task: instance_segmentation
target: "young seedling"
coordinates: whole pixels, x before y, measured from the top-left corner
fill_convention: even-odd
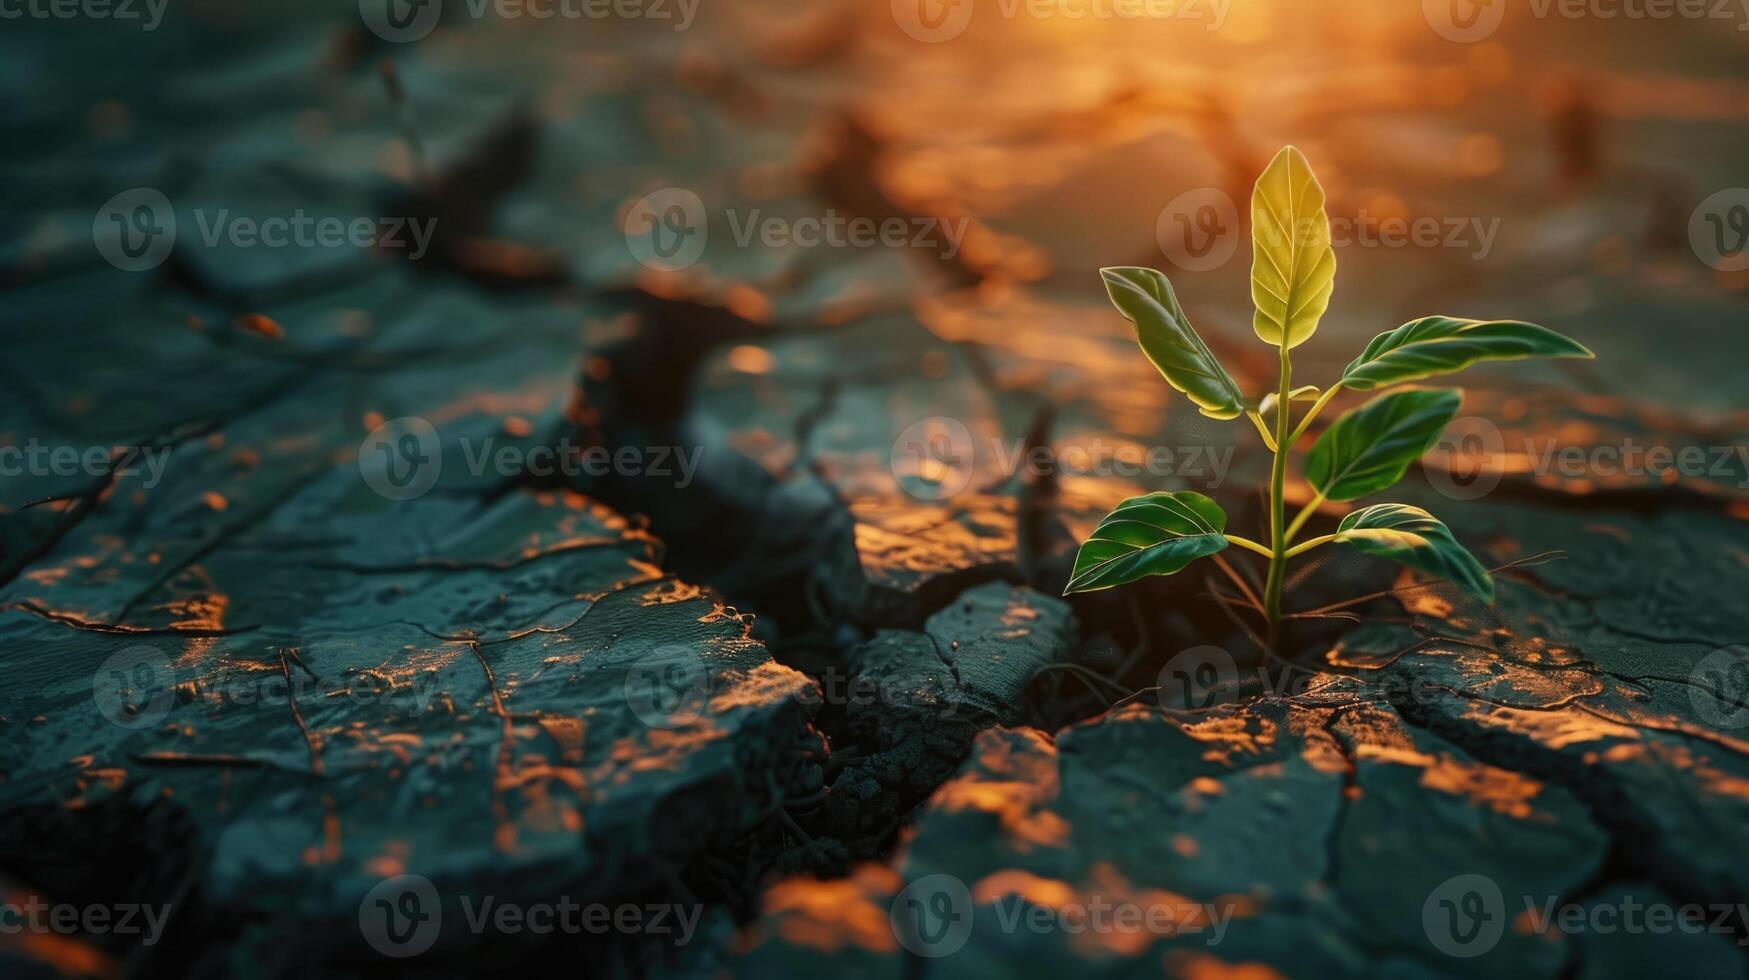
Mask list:
[[[1406,388],[1390,391],[1341,416],[1321,434],[1304,458],[1303,473],[1315,496],[1289,523],[1284,498],[1289,454],[1339,391],[1373,392],[1459,370],[1477,362],[1545,357],[1592,358],[1591,351],[1563,335],[1530,323],[1427,316],[1377,336],[1329,388],[1294,387],[1290,351],[1312,337],[1331,299],[1336,269],[1323,190],[1302,152],[1289,145],[1277,155],[1256,183],[1251,204],[1254,256],[1251,279],[1255,333],[1279,351],[1279,385],[1259,401],[1250,402],[1190,325],[1165,275],[1149,268],[1108,268],[1101,271],[1111,301],[1136,327],[1141,349],[1167,380],[1211,419],[1249,418],[1274,456],[1268,492],[1268,544],[1226,533],[1226,515],[1214,501],[1196,492],[1158,492],[1128,500],[1106,517],[1079,550],[1066,594],[1103,590],[1155,575],[1170,575],[1233,544],[1269,560],[1263,602],[1271,646],[1278,636],[1285,569],[1290,560],[1324,544],[1341,543],[1453,582],[1482,601],[1493,602],[1493,584],[1487,571],[1431,513],[1406,504],[1380,503],[1347,514],[1334,532],[1296,543],[1296,537],[1323,503],[1352,501],[1386,490],[1402,479],[1410,465],[1433,446],[1461,406],[1461,389]],[[1296,422],[1295,404],[1311,402]]]

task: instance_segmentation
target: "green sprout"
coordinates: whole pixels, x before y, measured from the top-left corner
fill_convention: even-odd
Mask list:
[[[1336,266],[1323,190],[1304,155],[1292,145],[1279,152],[1258,180],[1252,196],[1254,330],[1261,340],[1279,349],[1279,385],[1261,400],[1250,403],[1191,326],[1165,276],[1149,268],[1106,268],[1101,273],[1112,303],[1136,328],[1141,349],[1167,380],[1211,419],[1249,418],[1274,456],[1268,494],[1269,544],[1225,533],[1227,516],[1213,500],[1194,492],[1160,492],[1129,499],[1109,514],[1080,548],[1065,594],[1096,591],[1182,570],[1193,561],[1235,545],[1265,557],[1269,563],[1262,604],[1273,646],[1279,629],[1287,562],[1324,544],[1341,543],[1450,581],[1484,602],[1493,602],[1494,587],[1486,568],[1429,512],[1406,504],[1378,503],[1347,514],[1334,532],[1294,543],[1307,522],[1325,502],[1350,502],[1387,489],[1403,478],[1411,464],[1431,448],[1462,405],[1461,389],[1400,388],[1346,413],[1324,430],[1304,458],[1303,473],[1316,495],[1289,523],[1284,493],[1289,454],[1339,391],[1371,392],[1459,370],[1477,362],[1545,357],[1593,358],[1587,348],[1547,328],[1520,321],[1479,321],[1440,316],[1424,317],[1377,336],[1329,388],[1294,387],[1290,351],[1312,337],[1332,295]],[[1292,418],[1295,404],[1312,403],[1297,422]]]

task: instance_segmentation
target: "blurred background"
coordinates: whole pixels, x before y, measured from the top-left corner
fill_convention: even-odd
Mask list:
[[[1749,312],[1749,0],[1665,5],[1617,0],[359,0],[8,0],[0,5],[1,446],[165,447],[165,472],[38,466],[0,478],[0,637],[14,649],[85,648],[4,683],[45,703],[14,715],[0,818],[118,795],[145,752],[250,753],[248,792],[181,755],[163,778],[200,824],[198,908],[171,955],[109,950],[124,964],[331,964],[342,954],[287,938],[285,910],[351,935],[358,888],[435,852],[463,882],[516,869],[530,896],[551,893],[531,865],[626,896],[669,879],[594,861],[648,825],[688,843],[674,863],[720,919],[715,952],[762,907],[830,921],[840,904],[874,916],[783,936],[797,947],[892,953],[883,906],[855,901],[899,886],[885,869],[908,819],[992,724],[1058,731],[1155,682],[1167,657],[1197,642],[1255,655],[1192,580],[1058,602],[1074,547],[1115,503],[1149,489],[1213,493],[1249,535],[1266,458],[1246,425],[1205,420],[1163,383],[1103,294],[1098,268],[1134,264],[1166,271],[1197,328],[1249,395],[1274,385],[1276,355],[1251,334],[1248,201],[1255,176],[1284,143],[1301,147],[1327,189],[1339,267],[1331,313],[1295,358],[1297,382],[1327,385],[1372,336],[1426,314],[1539,321],[1590,346],[1597,360],[1484,365],[1465,374],[1466,414],[1409,487],[1493,565],[1565,548],[1577,559],[1513,579],[1497,621],[1430,598],[1406,610],[1535,662],[1692,652],[1740,640],[1749,428],[1738,342]],[[476,667],[464,640],[555,645],[491,660],[508,691],[554,666],[631,735],[575,748],[549,720],[576,708],[576,688],[518,716],[518,737],[591,774],[494,781],[500,688],[456,687],[476,768],[422,775],[462,795],[384,792],[401,774],[354,773],[332,794],[280,795],[279,766],[305,773],[322,745],[400,732],[370,711],[305,718],[236,711],[140,745],[90,719],[91,664],[143,630],[186,675],[283,669],[294,646],[325,676],[397,653]],[[900,722],[830,702],[804,719],[784,685],[865,669],[871,636],[924,633],[1004,678],[916,783],[847,780]],[[687,743],[652,742],[595,667],[617,649],[695,640],[703,624],[733,632],[697,642],[753,673],[729,708],[760,714]],[[1240,891],[1278,871],[1224,859],[1221,820],[1169,853],[1070,816],[1058,830],[1010,820],[1015,849],[967,860],[967,881],[1066,847],[1113,864],[1139,886]],[[1289,967],[1308,940],[1346,934],[1345,968],[1362,969],[1368,944],[1420,950],[1420,925],[1381,918],[1455,870],[1429,858],[1391,896],[1343,895],[1332,871],[1304,875],[1311,912],[1263,918],[1251,953]],[[80,824],[0,854],[0,873],[75,895],[121,873],[157,880],[158,832],[96,861]],[[512,448],[592,447],[693,459],[683,480],[648,466],[556,474],[461,465],[483,437]],[[1742,884],[1719,827],[1746,825],[1719,776],[1672,877],[1719,898]],[[1705,447],[1695,466],[1549,467],[1544,448]],[[759,767],[710,755],[730,739],[784,745],[787,798],[811,801],[782,824]],[[410,446],[446,461],[415,494],[379,483],[368,459]],[[671,615],[580,618],[608,595],[672,578]],[[1392,585],[1387,573],[1332,557],[1305,603]],[[518,564],[605,542],[637,556],[608,571]],[[685,794],[641,785],[656,770],[708,801],[672,827],[648,815]],[[1300,651],[1328,668],[1366,661],[1315,626]],[[1673,708],[1623,696],[1608,717],[1668,728]],[[1012,815],[1009,796],[972,787],[942,807]],[[1162,447],[1180,455],[1163,469],[1119,473],[1101,462]],[[1550,848],[1514,828],[1494,857],[1507,870]],[[1603,861],[1601,844],[1560,866],[1575,889]],[[936,839],[939,854],[997,838],[980,824]],[[1399,849],[1366,851],[1397,875],[1420,851],[1380,830]],[[1553,976],[1565,961],[1542,946],[1502,947]],[[1036,772],[1008,773],[982,756],[999,785],[1056,785]],[[1014,761],[1045,751],[1044,734],[1011,734]],[[761,894],[772,877],[803,871],[827,880]],[[1555,789],[1562,830],[1592,820]],[[1018,649],[1065,669],[1015,675]],[[1520,677],[1501,696],[1566,696]],[[1054,461],[1039,471],[1014,464],[1034,447]],[[734,844],[729,873],[700,855]]]
[[[1301,145],[1329,189],[1341,274],[1320,342],[1301,350],[1301,377],[1324,382],[1372,335],[1425,313],[1542,321],[1594,348],[1597,362],[1511,367],[1512,375],[1594,396],[1637,396],[1709,423],[1738,405],[1735,359],[1717,354],[1748,286],[1744,48],[1749,12],[1740,4],[1382,2],[1292,3],[1258,0],[917,0],[917,4],[466,0],[320,5],[141,1],[123,10],[25,4],[6,26],[5,278],[15,291],[3,315],[32,387],[53,379],[75,392],[97,375],[54,356],[73,331],[88,338],[145,290],[166,313],[102,347],[129,368],[166,350],[156,333],[255,314],[286,323],[306,345],[381,335],[380,299],[399,290],[466,289],[471,297],[564,297],[598,340],[615,332],[598,298],[622,289],[690,299],[784,331],[902,310],[942,340],[1009,348],[1024,372],[1050,370],[1054,403],[1100,402],[1098,425],[1145,438],[1170,410],[1157,383],[1142,390],[1125,324],[1102,307],[1096,268],[1148,264],[1169,272],[1194,320],[1254,392],[1274,371],[1248,331],[1248,186],[1281,144]],[[378,226],[362,240],[270,247],[231,236],[236,224],[303,215]],[[159,210],[181,220],[127,276],[101,255],[160,223]],[[818,228],[852,220],[899,222],[897,239],[822,243]],[[642,240],[681,219],[699,225],[682,254],[658,257]],[[570,396],[564,384],[546,389],[549,419]],[[653,384],[685,388],[681,362]]]
[[[1097,295],[1096,267],[1128,263],[1165,267],[1210,331],[1245,344],[1247,247],[1220,263],[1172,261],[1169,207],[1198,213],[1204,187],[1244,204],[1252,177],[1282,143],[1298,143],[1315,163],[1348,236],[1328,341],[1304,352],[1339,365],[1370,335],[1426,311],[1543,318],[1601,353],[1589,382],[1705,411],[1732,407],[1730,359],[1705,356],[1739,310],[1747,272],[1717,258],[1700,205],[1740,215],[1714,194],[1745,183],[1745,9],[1705,3],[1706,16],[1649,16],[1639,5],[1231,0],[919,0],[909,3],[644,2],[630,5],[443,0],[361,13],[350,4],[138,3],[108,18],[18,15],[5,30],[7,279],[23,286],[91,259],[91,218],[112,195],[139,185],[161,189],[183,212],[204,205],[243,213],[298,201],[311,211],[385,210],[426,171],[445,175],[477,154],[444,248],[415,268],[604,288],[645,276],[623,240],[625,212],[649,191],[675,186],[696,193],[719,225],[686,279],[778,307],[799,288],[815,291],[812,313],[933,296],[976,276],[990,305],[1017,283],[1042,302]],[[977,231],[943,278],[909,248],[803,249],[736,243],[726,212],[784,218],[870,208],[870,196],[905,214],[972,218]],[[263,289],[274,276],[340,274],[341,258],[274,254],[247,262],[188,245],[181,259],[229,285]],[[399,96],[378,75],[385,58],[397,69]]]

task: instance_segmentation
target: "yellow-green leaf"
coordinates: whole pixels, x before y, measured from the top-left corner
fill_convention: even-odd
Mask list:
[[[1456,389],[1406,389],[1385,394],[1361,407],[1345,413],[1319,437],[1305,459],[1306,480],[1330,501],[1350,501],[1388,488],[1403,478],[1409,466],[1433,446],[1448,423],[1455,417],[1461,405],[1461,392]]]
[[[1079,550],[1065,594],[1103,590],[1154,575],[1173,575],[1196,559],[1222,550],[1229,545],[1224,533],[1227,517],[1216,502],[1193,491],[1153,493],[1127,500],[1105,518]]]
[[[1255,307],[1254,330],[1264,342],[1291,349],[1311,337],[1329,304],[1337,267],[1325,205],[1325,193],[1304,155],[1296,148],[1288,145],[1274,159],[1256,183],[1252,200],[1253,247],[1252,292]]]
[[[1362,391],[1453,372],[1481,361],[1517,360],[1538,357],[1591,359],[1595,356],[1584,346],[1545,327],[1520,321],[1481,321],[1429,315],[1376,337],[1361,355],[1347,366],[1341,381],[1348,388]]]
[[[1237,418],[1245,410],[1240,389],[1189,323],[1166,276],[1153,269],[1138,267],[1103,268],[1100,272],[1110,298],[1118,310],[1135,325],[1141,349],[1174,388],[1187,395],[1205,416],[1222,420]]]
[[[1348,515],[1340,524],[1336,539],[1367,553],[1386,558],[1455,583],[1472,595],[1485,602],[1493,602],[1494,588],[1490,576],[1477,559],[1455,541],[1446,525],[1421,508],[1401,504],[1387,503],[1374,505]]]

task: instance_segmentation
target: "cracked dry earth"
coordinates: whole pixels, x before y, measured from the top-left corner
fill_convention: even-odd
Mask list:
[[[1303,74],[1287,92],[1232,79],[1219,38],[1167,66],[1140,46],[1099,49],[1024,35],[1003,51],[910,44],[875,7],[825,3],[806,12],[718,8],[687,35],[619,24],[591,35],[480,21],[390,49],[340,14],[206,15],[122,48],[103,32],[5,39],[6,62],[66,80],[8,111],[7,191],[4,443],[149,448],[101,475],[6,477],[0,491],[0,882],[13,898],[170,906],[160,943],[103,935],[0,935],[7,975],[444,975],[557,965],[609,975],[1638,976],[1742,976],[1749,925],[1648,934],[1539,928],[1534,909],[1749,901],[1749,707],[1713,652],[1749,642],[1749,471],[1735,454],[1681,481],[1536,466],[1549,445],[1744,446],[1749,424],[1729,359],[1698,356],[1743,317],[1742,298],[1669,238],[1669,188],[1724,186],[1725,162],[1664,163],[1634,147],[1680,144],[1728,122],[1642,74],[1604,154],[1550,141],[1521,98],[1541,76],[1515,35],[1472,57],[1415,32],[1361,60],[1387,87],[1340,75],[1300,15],[1279,9],[1273,28]],[[1155,374],[1097,291],[1096,265],[1160,264],[1151,218],[1181,187],[1246,187],[1257,161],[1289,137],[1330,166],[1333,216],[1388,198],[1411,213],[1508,213],[1491,262],[1407,250],[1344,252],[1337,299],[1305,374],[1332,377],[1346,350],[1418,313],[1530,312],[1599,351],[1597,363],[1472,373],[1467,413],[1496,421],[1498,467],[1479,476],[1435,453],[1396,497],[1434,508],[1501,574],[1495,608],[1350,556],[1304,564],[1291,596],[1301,612],[1372,592],[1337,616],[1295,620],[1284,659],[1265,665],[1202,571],[1069,601],[1058,598],[1077,542],[1112,505],[1146,489],[1202,489],[1252,525],[1266,457],[1245,432],[1197,417]],[[357,249],[249,250],[184,239],[155,271],[118,273],[89,247],[89,216],[111,193],[155,186],[186,208],[434,217],[437,234],[419,261]],[[933,216],[969,222],[961,251],[745,247],[716,224],[699,266],[663,275],[635,263],[618,224],[629,201],[666,185],[689,187],[723,214]],[[510,903],[680,904],[698,915],[690,936],[508,934],[467,929],[458,895]],[[1274,359],[1249,339],[1243,261],[1180,285],[1205,336],[1249,391],[1263,386]],[[361,476],[361,440],[385,418],[428,419],[441,438],[442,473],[423,496],[385,498]],[[386,959],[359,914],[380,881],[420,874],[441,894],[445,926],[419,957]],[[468,466],[483,447],[669,447],[669,472],[545,475]],[[1504,901],[1499,941],[1475,959],[1446,955],[1423,914],[1457,875],[1485,876]],[[952,956],[919,956],[888,918],[909,885],[943,874],[970,897]],[[1195,910],[1168,929],[1014,929],[1011,912],[1098,903]],[[1239,664],[1239,695],[1184,712],[1161,669],[1184,650],[1211,646]],[[1035,448],[1060,461],[1150,445],[1180,452],[1171,474],[1132,476],[1007,465]],[[897,445],[948,433],[971,448],[962,470],[923,473]],[[1583,194],[1550,191],[1560,165],[1593,168]],[[390,54],[409,105],[397,112],[375,65]],[[122,132],[88,123],[107,99],[126,102]],[[1605,52],[1641,44],[1591,22]]]

